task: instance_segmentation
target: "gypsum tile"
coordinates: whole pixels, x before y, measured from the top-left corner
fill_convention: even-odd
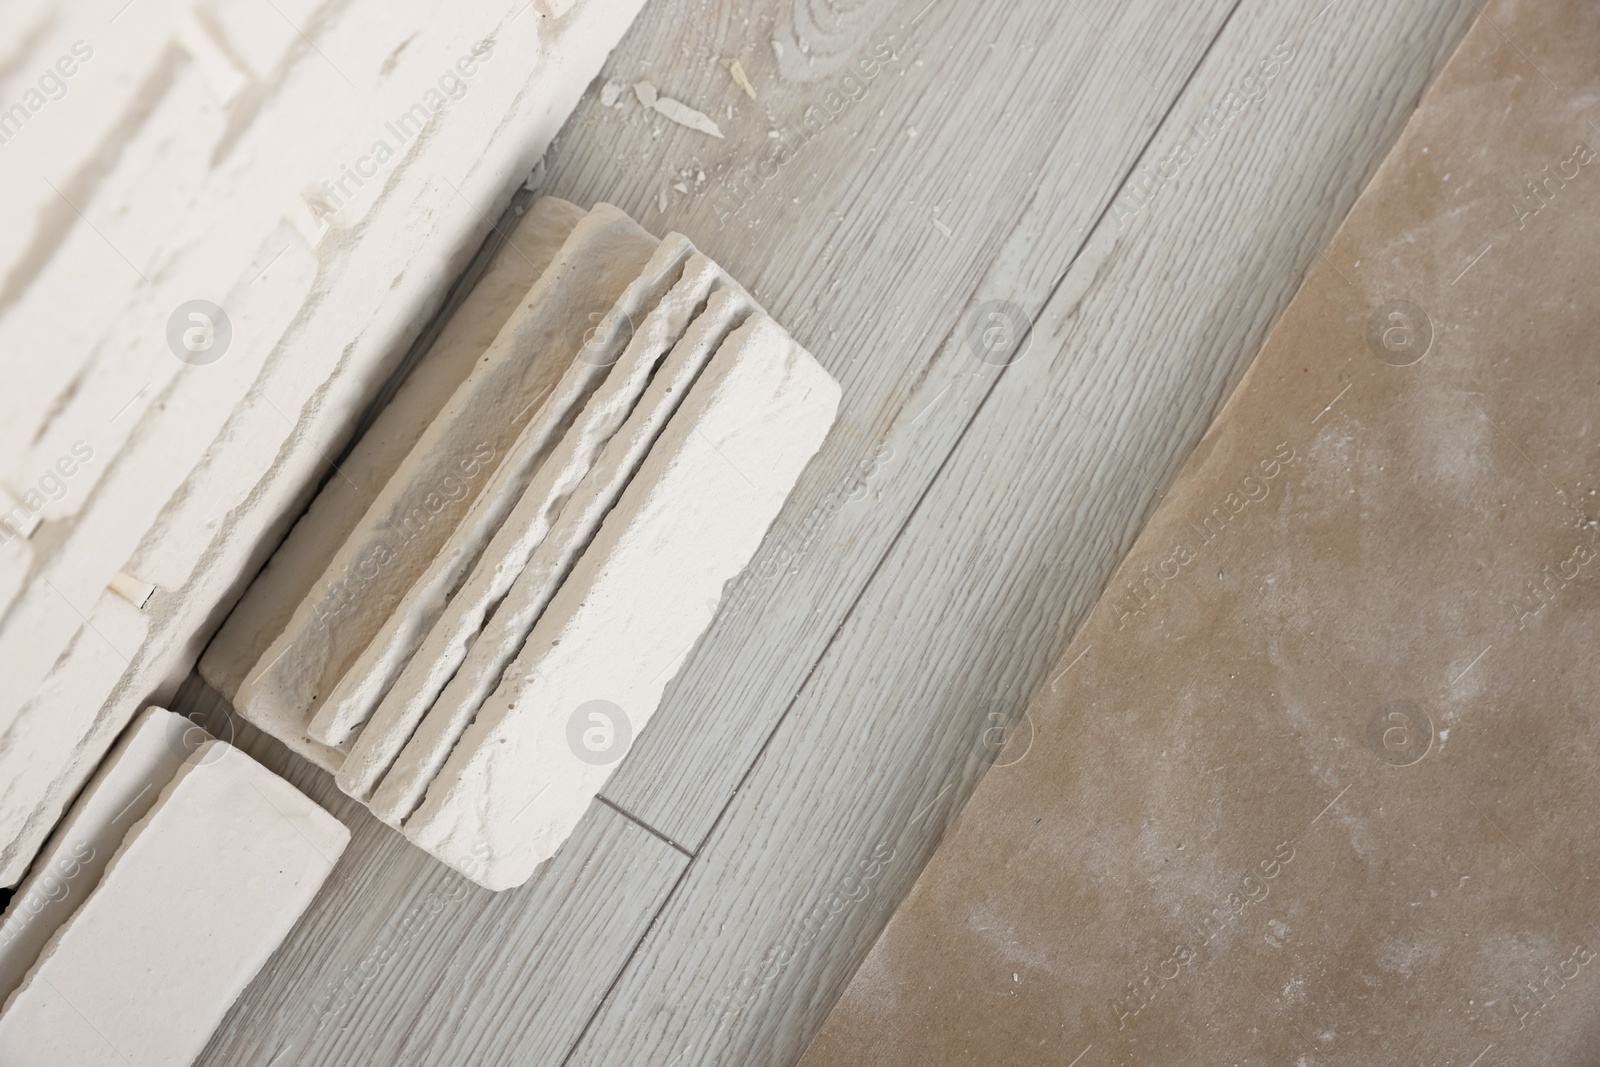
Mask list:
[[[276,638],[238,692],[234,706],[251,721],[281,739],[310,742],[304,731],[312,714],[377,631],[403,593],[424,570],[483,485],[538,404],[573,412],[582,395],[556,393],[587,326],[591,309],[609,310],[648,262],[660,243],[612,206],[600,204],[577,224],[558,256],[421,438],[296,610],[288,628]],[[604,367],[583,365],[585,391],[603,377]]]
[[[748,564],[797,479],[832,425],[840,394],[839,385],[769,317],[758,311],[723,344],[554,598],[496,689],[456,746],[402,830],[412,841],[481,884],[497,890],[522,884],[565,840],[638,731],[646,725],[672,675],[708,626],[725,585]]]
[[[93,892],[58,931],[0,1014],[0,1062],[84,1067],[188,1064],[201,1051],[222,1016],[287,934],[332,869],[350,836],[344,825],[283,780],[222,741],[208,741],[187,758],[145,817],[129,830]]]
[[[479,634],[469,622],[452,633],[439,628],[409,669],[421,677],[430,676],[445,688],[436,699],[427,691],[392,692],[388,718],[370,723],[340,771],[339,784],[355,795],[383,779],[368,804],[374,815],[396,828],[415,809],[429,785],[525,640],[563,581],[625,489],[711,357],[755,305],[741,289],[719,288],[674,350],[627,425],[613,439],[581,487],[566,504],[557,523],[513,583],[497,570],[480,576],[509,589],[492,597],[480,594],[478,618],[493,612]],[[461,669],[447,674],[445,651]]]
[[[340,784],[357,797],[371,795],[369,807],[380,820],[397,827],[415,807],[460,736],[522,646],[545,607],[643,461],[645,456],[713,353],[755,305],[742,290],[723,288],[715,292],[659,373],[648,394],[562,511],[557,524],[518,575],[484,568],[474,575],[475,619],[456,617],[453,631],[441,623],[407,673],[430,683],[427,689],[407,688],[392,692],[383,720],[375,720],[355,745],[341,773]]]
[[[293,612],[447,400],[466,377],[553,259],[586,211],[556,197],[542,197],[529,207],[418,363],[322,487],[239,601],[203,654],[198,669],[209,684],[230,700],[267,647],[287,627]],[[326,767],[331,754],[301,752]]]
[[[569,380],[604,378],[587,395],[576,417],[566,408],[548,404],[527,426],[485,490],[318,710],[307,731],[314,741],[342,747],[372,714],[514,508],[535,504],[541,536],[645,390],[660,359],[680,335],[716,277],[717,269],[680,236],[670,234],[620,301],[603,318],[609,329],[581,348],[553,397],[586,395],[567,388]],[[640,293],[652,298],[638,330],[623,328],[636,317]],[[656,295],[669,278],[670,288]]]
[[[669,351],[677,345],[713,285],[733,285],[712,262],[697,253],[690,257],[676,286],[645,319],[630,341],[624,362],[606,383],[609,396],[597,393],[582,417],[591,428],[576,427],[486,546],[461,573],[447,605],[430,617],[411,647],[410,662],[399,662],[395,684],[388,686],[372,716],[346,748],[360,766],[345,763],[351,772],[340,778],[341,788],[359,799],[368,800],[385,771],[454,674],[489,617],[527,563],[548,537],[575,492],[581,496],[598,456],[605,456],[619,424],[634,425],[655,402],[647,399],[659,391],[652,384],[673,363]],[[682,239],[674,233],[665,240],[674,244]],[[574,454],[583,457],[581,465],[572,461]]]
[[[188,756],[208,735],[200,727],[165,709],[150,706],[135,719],[109,753],[42,850],[0,920],[0,1003],[19,986],[51,937],[96,886],[127,830],[147,813]]]

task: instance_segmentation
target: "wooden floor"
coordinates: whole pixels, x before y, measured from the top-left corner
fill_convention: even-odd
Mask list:
[[[581,203],[613,201],[658,233],[682,231],[744,283],[844,385],[840,421],[762,548],[577,833],[528,886],[496,896],[464,882],[342,797],[329,779],[227,716],[196,679],[179,697],[348,822],[354,841],[309,914],[225,1019],[202,1064],[792,1064],[1008,734],[1028,729],[1026,705],[1116,564],[1476,12],[1471,0],[1065,0],[651,0],[604,75],[628,85],[643,80],[714,117],[724,140],[647,115],[630,97],[606,109],[595,84],[547,159],[542,188]],[[745,96],[721,60],[738,56],[758,96]]]

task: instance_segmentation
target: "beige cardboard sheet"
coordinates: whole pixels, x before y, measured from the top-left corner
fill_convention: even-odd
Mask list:
[[[989,773],[807,1052],[804,1067],[1011,1065],[1415,1065],[1592,1064],[1600,1050],[1600,256],[1600,6],[1571,0],[1489,3],[1062,658],[1071,668],[1029,708],[1031,726]]]

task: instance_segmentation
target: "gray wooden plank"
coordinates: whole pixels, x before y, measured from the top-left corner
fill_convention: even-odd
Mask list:
[[[968,0],[912,3],[869,2],[851,8],[832,33],[808,37],[809,55],[790,42],[779,79],[768,39],[804,36],[801,11],[771,4],[746,27],[731,15],[714,19],[710,6],[651,5],[643,17],[662,35],[690,22],[709,36],[686,42],[692,61],[648,68],[663,89],[698,104],[725,99],[731,84],[712,50],[741,55],[761,97],[753,105],[741,95],[724,144],[702,137],[695,157],[653,152],[647,158],[670,177],[679,166],[706,167],[704,193],[671,200],[664,216],[655,213],[656,171],[622,171],[608,195],[653,225],[682,229],[746,284],[840,381],[845,393],[838,425],[792,496],[752,567],[740,578],[603,795],[692,850],[703,839],[1001,370],[973,357],[968,329],[984,302],[1006,299],[1032,312],[1043,305],[1234,3],[1089,0],[1067,5],[997,4]],[[613,156],[636,165],[636,140],[607,151],[639,119],[610,120],[581,109],[552,160],[550,190],[577,201],[617,169]],[[859,99],[761,181],[775,141],[766,135],[828,101],[827,91],[884,40],[899,58],[862,89]],[[753,174],[748,206],[734,213],[730,192]]]
[[[498,894],[479,888],[412,845],[340,792],[330,777],[237,717],[196,674],[183,687],[173,706],[285,777],[344,821],[352,830],[352,842],[310,909],[220,1024],[197,1064],[317,1065],[474,1063],[559,1064],[687,864],[688,856],[598,801],[557,856],[522,888]]]
[[[1280,40],[1294,43],[1297,55],[1263,98],[1249,105],[1132,219],[1107,219],[1038,320],[1029,352],[1004,374],[839,633],[568,1063],[789,1063],[797,1057],[994,752],[994,723],[1017,724],[1005,762],[1026,758],[1026,705],[1152,507],[1244,368],[1475,12],[1451,1],[1402,6],[1347,0],[1323,17],[1299,5],[1250,0],[1234,16],[1150,150],[1150,161],[1166,159],[1204,109],[1214,107]]]

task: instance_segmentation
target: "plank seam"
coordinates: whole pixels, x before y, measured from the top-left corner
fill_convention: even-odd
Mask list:
[[[659,830],[624,808],[600,794],[596,794],[596,799],[615,812],[682,854],[692,861],[697,857],[698,853],[691,850],[680,844],[665,833]]]
[[[1004,375],[1004,366],[992,380],[884,550],[841,619],[816,657],[781,714],[774,720],[764,740],[696,848],[690,859],[661,901],[654,916],[609,983],[561,1061],[562,1067],[569,1065],[603,1009],[695,865],[701,851],[719,827],[813,677],[818,666],[825,659],[847,624],[854,619],[862,600],[950,462]],[[1116,201],[1117,196],[1156,141],[1243,1],[1235,0],[1165,108],[1140,150],[1135,154],[1076,249],[1039,304],[1039,313],[1050,305]],[[596,798],[681,851],[682,847],[600,795]]]
[[[599,1014],[608,1002],[640,949],[662,918],[666,906],[675,896],[695,863],[692,858],[680,871],[636,943],[613,975],[605,990],[595,1003],[588,1017],[573,1038],[567,1052],[560,1061],[562,1067],[567,1067],[588,1034]]]
[[[782,713],[775,719],[765,739],[697,847],[696,856],[715,831],[756,767],[820,664],[826,657],[846,625],[854,619],[862,598],[893,551],[992,395],[1007,368],[1001,367],[966,421],[891,540],[887,545],[826,643],[814,659],[801,683]],[[1194,77],[1231,21],[1243,0],[1235,1],[1150,134],[1145,144],[1133,158],[1076,250],[1070,258],[1066,267],[1050,286],[1039,306],[1039,312],[1050,305],[1116,201],[1116,196],[1139,166],[1170,119],[1172,112],[1183,99]],[[1033,325],[1030,320],[1029,329],[1017,343],[1031,335]]]

